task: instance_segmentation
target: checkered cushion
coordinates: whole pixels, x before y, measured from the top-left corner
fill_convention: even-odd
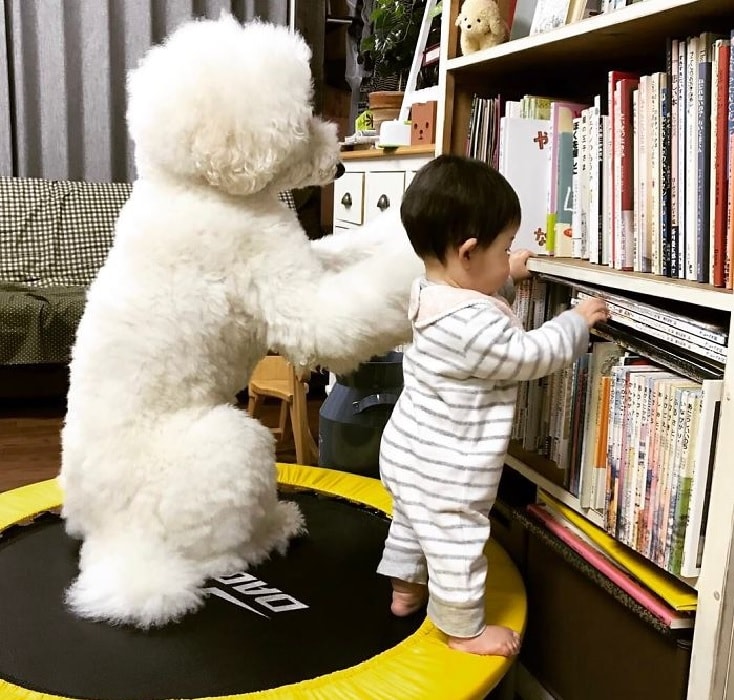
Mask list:
[[[86,289],[104,262],[113,240],[115,222],[132,189],[130,184],[91,183],[24,178],[0,177],[0,364],[31,364],[67,362],[78,324],[84,309]],[[295,211],[296,207],[291,191],[279,194],[281,201]]]
[[[78,324],[85,308],[86,287],[50,287],[40,288],[0,281],[0,364],[53,364],[67,362]]]
[[[88,286],[105,260],[112,242],[114,225],[121,208],[129,196],[132,185],[125,183],[92,183],[24,178],[0,177],[0,280],[19,283],[34,287],[73,286]]]
[[[129,197],[132,185],[125,183],[95,183],[64,181],[52,181],[35,178],[0,177],[0,281],[19,283],[32,287],[75,286],[88,286],[105,260],[113,239],[114,224],[123,205]],[[279,194],[280,200],[293,210],[297,207],[290,191]]]
[[[295,202],[294,197],[291,191],[287,191],[279,193],[279,199],[291,209],[296,211],[296,206]]]

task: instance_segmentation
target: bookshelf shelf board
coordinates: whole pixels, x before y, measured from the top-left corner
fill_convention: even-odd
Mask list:
[[[564,489],[543,476],[519,459],[508,454],[505,458],[505,464],[545,491],[568,507],[577,512],[599,528],[604,526],[601,514],[594,510],[581,507],[579,499]]]
[[[349,150],[349,147],[343,147],[340,155],[341,159],[350,161],[354,160],[371,159],[387,159],[409,156],[434,155],[435,151],[435,145],[428,146],[404,146],[393,148],[361,148]]]
[[[489,49],[451,59],[446,62],[446,70],[455,73],[503,74],[509,69],[528,69],[556,61],[568,62],[577,58],[584,61],[622,59],[635,47],[650,46],[656,41],[664,42],[666,37],[673,35],[687,35],[696,27],[704,26],[708,20],[721,17],[733,17],[734,3],[730,0],[645,0],[614,11],[592,17],[540,34],[510,41]]]
[[[633,292],[659,298],[674,299],[678,301],[730,312],[734,304],[734,296],[731,291],[717,288],[707,284],[658,276],[653,274],[622,271],[576,259],[566,258],[537,257],[529,259],[528,268],[534,272],[549,274],[575,281],[601,285],[615,290]]]

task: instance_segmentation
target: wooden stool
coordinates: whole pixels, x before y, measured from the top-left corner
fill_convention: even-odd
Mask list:
[[[293,366],[280,355],[268,355],[257,364],[248,384],[248,412],[254,419],[266,396],[281,400],[279,421],[278,426],[271,429],[278,442],[282,442],[291,431],[294,439],[297,463],[305,465],[315,465],[318,461],[318,450],[309,428],[306,397],[308,384],[299,380]]]

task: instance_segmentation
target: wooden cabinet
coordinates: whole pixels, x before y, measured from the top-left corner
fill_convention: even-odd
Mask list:
[[[421,147],[407,147],[387,150],[374,149],[342,153],[342,158],[346,171],[334,184],[333,225],[335,230],[349,229],[371,221],[382,215],[399,207],[405,190],[412,180],[416,171],[433,157],[433,149]]]
[[[368,222],[394,209],[400,205],[405,187],[405,172],[400,170],[394,171],[379,171],[366,173],[365,180],[365,222]]]
[[[334,210],[333,219],[335,227],[348,227],[352,224],[356,226],[363,223],[364,206],[364,172],[345,172],[334,184]]]

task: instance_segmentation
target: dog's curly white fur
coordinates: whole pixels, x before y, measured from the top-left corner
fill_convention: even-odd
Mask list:
[[[201,604],[205,580],[254,565],[286,544],[304,525],[297,507],[277,500],[274,446],[270,431],[233,405],[233,398],[267,350],[277,351],[302,368],[322,364],[340,373],[410,337],[406,309],[410,282],[422,269],[396,217],[356,231],[309,242],[293,213],[278,201],[277,191],[332,181],[340,157],[335,127],[313,116],[309,49],[300,36],[259,21],[242,26],[226,15],[217,21],[197,21],[182,26],[162,45],[151,49],[129,78],[129,130],[134,141],[138,178],[117,223],[114,244],[90,290],[72,355],[68,409],[62,436],[63,516],[69,533],[82,539],[79,575],[66,594],[70,607],[81,616],[146,628],[174,621]]]

